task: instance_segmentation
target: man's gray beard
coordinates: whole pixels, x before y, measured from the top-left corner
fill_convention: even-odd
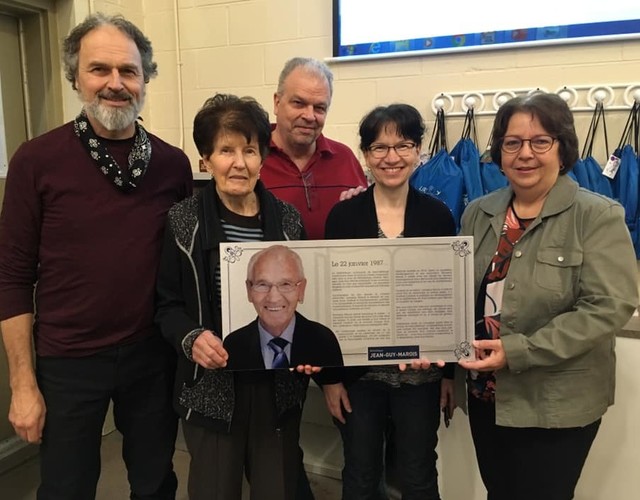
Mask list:
[[[131,100],[129,105],[122,108],[111,107],[101,104],[99,97],[96,97],[91,103],[85,103],[85,109],[88,115],[95,119],[99,123],[107,130],[112,131],[124,130],[134,123],[138,116],[143,103]]]

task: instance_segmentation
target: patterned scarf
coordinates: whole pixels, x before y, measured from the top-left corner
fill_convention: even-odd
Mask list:
[[[483,319],[476,322],[476,339],[499,339],[500,335],[502,300],[505,282],[509,269],[514,247],[534,219],[520,219],[515,212],[511,203],[508,208],[500,236],[497,249],[485,275],[478,298],[476,316]],[[474,396],[485,401],[495,401],[496,379],[495,372],[482,372],[470,371],[468,377],[468,390]]]
[[[133,146],[128,158],[128,169],[122,169],[111,155],[94,131],[88,120],[85,109],[74,119],[74,131],[103,174],[120,190],[125,193],[131,192],[138,184],[146,172],[151,156],[151,144],[144,127],[135,121],[135,138]]]

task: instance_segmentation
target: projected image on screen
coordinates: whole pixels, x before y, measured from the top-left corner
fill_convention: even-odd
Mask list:
[[[579,3],[539,0],[526,6],[506,0],[487,0],[483,2],[460,0],[450,4],[423,0],[334,0],[334,57],[347,57],[351,56],[374,57],[451,52],[469,50],[482,50],[529,45],[545,45],[640,37],[640,3],[636,0],[584,0]]]

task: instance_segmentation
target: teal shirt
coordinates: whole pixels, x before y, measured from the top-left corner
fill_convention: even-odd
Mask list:
[[[600,418],[614,401],[615,378],[615,333],[625,325],[638,305],[637,268],[634,250],[624,219],[624,210],[617,202],[583,189],[567,176],[560,176],[548,196],[540,214],[531,224],[515,246],[504,289],[501,319],[501,338],[509,365],[496,373],[496,423],[501,426],[556,428],[584,426]],[[472,202],[463,213],[461,234],[474,236],[475,288],[477,293],[487,268],[496,250],[501,229],[513,191],[508,187]]]

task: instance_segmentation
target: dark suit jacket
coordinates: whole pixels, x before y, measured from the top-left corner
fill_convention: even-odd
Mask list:
[[[307,319],[296,311],[296,321],[291,348],[291,356],[289,363],[291,367],[303,364],[315,366],[343,366],[343,359],[339,343],[333,332],[324,325]],[[249,324],[229,334],[224,340],[224,346],[229,355],[227,368],[232,370],[265,369],[260,343],[260,337],[258,327],[258,318]]]

